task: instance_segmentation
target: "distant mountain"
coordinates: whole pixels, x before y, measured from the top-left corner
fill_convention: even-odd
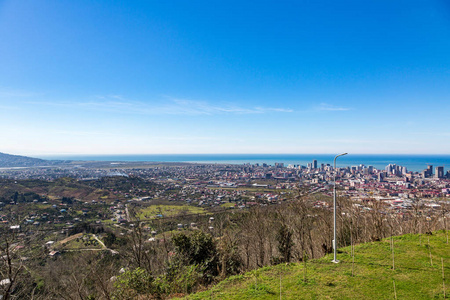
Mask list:
[[[29,157],[16,155],[12,155],[3,153],[0,152],[0,167],[26,167],[39,166],[46,165],[50,162],[45,160]]]

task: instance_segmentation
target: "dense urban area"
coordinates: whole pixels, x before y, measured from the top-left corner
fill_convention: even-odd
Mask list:
[[[449,217],[450,173],[441,166],[428,166],[421,172],[412,172],[401,166],[390,164],[381,170],[365,165],[334,168],[330,165],[313,161],[306,166],[277,164],[209,164],[126,162],[51,162],[27,160],[19,157],[19,167],[13,167],[15,157],[9,157],[8,166],[0,169],[0,216],[2,234],[1,251],[3,257],[0,282],[3,299],[21,298],[42,299],[132,299],[140,295],[162,298],[188,294],[228,276],[268,265],[320,257],[332,251],[332,234],[333,188],[336,183],[338,202],[338,247],[380,239],[394,234],[411,233],[425,233],[447,228],[446,221]]]

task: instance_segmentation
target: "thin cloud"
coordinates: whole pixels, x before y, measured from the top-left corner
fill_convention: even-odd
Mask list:
[[[212,105],[207,102],[203,101],[197,101],[181,99],[172,99],[174,105],[169,105],[168,108],[183,112],[198,114],[207,114],[207,115],[228,113],[235,114],[259,114],[271,112],[294,112],[290,109],[279,108],[261,107],[246,108],[238,106],[233,104],[225,105]]]
[[[0,98],[28,98],[33,97],[41,95],[40,94],[22,90],[17,90],[1,87],[0,88]]]
[[[1,105],[0,106],[0,110],[17,110],[20,108],[16,106]]]
[[[121,96],[95,96],[102,101],[76,102],[27,102],[30,104],[47,105],[71,108],[79,108],[93,110],[98,110],[110,112],[149,115],[206,115],[229,114],[261,114],[273,112],[276,113],[289,113],[294,111],[292,109],[267,107],[256,107],[248,108],[232,104],[224,105],[215,105],[205,101],[197,101],[182,99],[170,99],[164,103],[156,104],[148,104],[143,102],[139,102],[127,100]]]
[[[321,103],[317,110],[322,111],[348,111],[351,109],[349,108],[343,107],[339,107],[329,104],[325,103]]]
[[[95,131],[72,131],[63,130],[59,131],[55,131],[52,133],[56,134],[76,136],[101,136],[112,135],[111,133]]]
[[[151,138],[157,140],[166,140],[185,141],[192,141],[196,140],[203,141],[215,141],[220,140],[222,139],[218,137],[202,136],[152,136],[148,138]]]
[[[448,137],[450,136],[450,132],[411,132],[411,134],[419,135],[424,136],[433,136]]]
[[[121,95],[117,95],[111,94],[113,95],[97,95],[96,98],[101,99],[112,99],[110,98],[120,100],[125,100],[125,98]]]

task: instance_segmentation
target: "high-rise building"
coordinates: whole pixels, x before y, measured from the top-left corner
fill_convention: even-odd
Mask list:
[[[313,161],[312,165],[313,169],[317,169],[317,160],[313,160]]]
[[[395,174],[395,172],[397,168],[398,167],[394,164],[390,164],[385,167],[385,172],[386,170],[387,174],[392,175],[390,174]]]
[[[429,178],[433,176],[433,168],[432,170],[433,166],[432,165],[428,165],[426,169],[423,171],[422,172],[422,176],[425,178]]]
[[[404,175],[408,173],[407,168],[408,167],[401,167],[401,171],[402,175]]]
[[[444,167],[442,166],[437,166],[435,169],[435,174],[436,178],[443,178],[444,176]]]
[[[426,171],[426,177],[432,177],[433,173],[433,167],[432,165],[428,165]]]
[[[386,177],[386,172],[382,172],[378,173],[378,180],[379,182],[383,182],[385,177]]]

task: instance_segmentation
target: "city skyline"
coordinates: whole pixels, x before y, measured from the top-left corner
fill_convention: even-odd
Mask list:
[[[280,2],[265,1],[255,5],[233,1],[225,3],[195,2],[135,2],[131,3],[48,1],[3,1],[0,5],[0,64],[0,127],[1,152],[26,155],[51,154],[247,153],[336,153],[347,152],[365,154],[444,154],[450,152],[450,126],[445,122],[450,106],[450,56],[450,6],[444,1],[409,1],[362,3],[358,1]]]

